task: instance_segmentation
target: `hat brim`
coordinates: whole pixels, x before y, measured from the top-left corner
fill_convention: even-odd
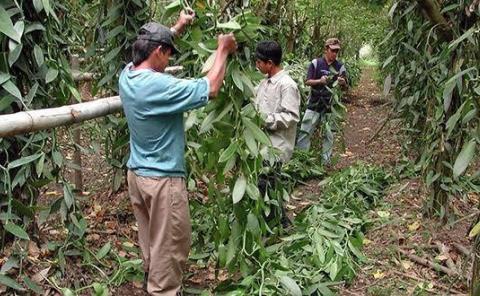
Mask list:
[[[341,49],[340,45],[329,45],[327,46],[331,49]]]

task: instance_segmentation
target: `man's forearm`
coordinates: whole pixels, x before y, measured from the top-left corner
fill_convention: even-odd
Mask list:
[[[170,29],[175,36],[180,36],[183,32],[186,26],[186,24],[179,20],[175,25],[170,28]]]
[[[322,80],[320,79],[310,79],[305,82],[305,84],[308,86],[314,86],[323,85]]]
[[[210,85],[210,94],[209,92],[210,97],[215,97],[218,93],[221,87],[225,75],[226,65],[226,61],[229,54],[227,50],[220,46],[217,50],[216,55],[213,66],[206,76],[209,81]]]

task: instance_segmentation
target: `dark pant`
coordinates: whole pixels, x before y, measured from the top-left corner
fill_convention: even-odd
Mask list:
[[[271,167],[270,172],[259,175],[258,182],[258,188],[261,196],[264,197],[266,193],[269,193],[269,198],[273,196],[270,193],[274,191],[278,182],[281,182],[281,172],[282,162],[277,162]],[[268,222],[275,220],[279,221],[284,226],[288,226],[289,222],[288,216],[286,215],[286,211],[283,205],[283,196],[277,196],[276,198],[279,204],[279,210],[275,206],[270,212],[264,219]],[[277,192],[277,194],[282,194],[284,193]]]

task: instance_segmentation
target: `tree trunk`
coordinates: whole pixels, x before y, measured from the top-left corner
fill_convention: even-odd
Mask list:
[[[447,21],[443,16],[440,9],[438,2],[435,0],[418,0],[419,5],[425,12],[432,23],[439,26],[441,34],[444,40],[449,41],[453,40],[453,34],[451,29]]]

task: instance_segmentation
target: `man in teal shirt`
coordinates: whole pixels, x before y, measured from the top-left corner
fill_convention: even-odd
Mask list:
[[[155,23],[148,23],[141,28],[133,47],[133,62],[127,65],[120,75],[119,84],[120,95],[130,131],[130,157],[127,164],[129,193],[138,226],[139,242],[142,253],[146,278],[147,290],[150,295],[181,295],[182,273],[190,250],[191,226],[185,180],[184,152],[185,140],[183,117],[184,112],[207,105],[208,99],[216,96],[223,82],[227,57],[236,50],[236,42],[232,34],[218,36],[218,45],[216,57],[212,68],[204,78],[191,80],[179,79],[164,73],[171,55],[177,52],[173,42],[174,35],[182,32],[185,26],[193,20],[194,15],[193,11],[181,13],[176,25],[171,28]]]

